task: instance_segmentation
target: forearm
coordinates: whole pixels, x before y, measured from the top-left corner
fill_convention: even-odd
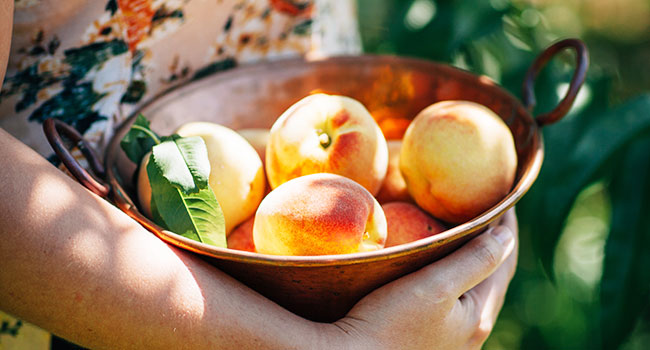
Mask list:
[[[321,325],[301,319],[262,297],[196,257],[167,245],[142,228],[115,207],[88,192],[42,158],[0,129],[0,178],[3,184],[0,188],[0,249],[0,308],[81,344],[95,348],[230,348],[303,348],[325,336]]]
[[[5,74],[6,66],[10,49],[13,20],[13,6],[14,0],[0,0],[0,87],[1,87]]]

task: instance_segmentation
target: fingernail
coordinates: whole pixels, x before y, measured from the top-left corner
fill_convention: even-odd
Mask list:
[[[512,231],[507,227],[505,226],[498,226],[494,228],[490,231],[490,232],[500,244],[504,246],[508,246],[513,240],[514,239]]]

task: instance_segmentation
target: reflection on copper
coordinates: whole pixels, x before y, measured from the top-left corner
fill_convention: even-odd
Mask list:
[[[401,111],[408,108],[409,103],[415,94],[415,90],[411,78],[411,71],[389,65],[387,65],[378,69],[377,75],[365,92],[363,99],[368,110],[373,111],[388,107],[392,108],[396,111]]]
[[[382,110],[371,113],[377,120],[381,120],[378,123],[384,135],[387,140],[397,140],[402,138],[408,127],[410,125],[411,119],[401,118],[395,118],[390,116],[395,114],[389,109],[384,109]],[[385,112],[389,116],[382,116]]]
[[[480,75],[478,78],[479,82],[480,82],[487,85],[495,85],[495,82],[489,77],[485,75]]]
[[[310,91],[309,91],[308,95],[320,94],[337,95],[341,95],[341,93],[336,92],[332,90],[328,90],[317,88],[319,89],[314,89]]]

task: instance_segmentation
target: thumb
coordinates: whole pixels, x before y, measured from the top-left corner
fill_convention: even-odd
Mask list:
[[[430,266],[430,267],[436,269],[442,280],[449,285],[448,291],[452,293],[456,299],[474,287],[487,278],[504,262],[514,249],[515,243],[515,238],[513,232],[506,226],[497,226],[488,230],[470,241],[459,249],[453,253]]]

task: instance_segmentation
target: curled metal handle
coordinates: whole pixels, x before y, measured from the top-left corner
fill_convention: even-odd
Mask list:
[[[49,118],[43,124],[44,133],[54,151],[67,169],[76,179],[80,183],[90,191],[108,200],[113,199],[112,203],[147,229],[152,232],[161,237],[163,228],[158,226],[140,213],[135,207],[133,203],[123,195],[114,195],[109,199],[108,197],[113,187],[102,180],[106,178],[106,171],[99,159],[96,152],[77,130],[65,123],[57,119]],[[73,156],[63,139],[62,135],[72,142],[72,147],[78,147],[87,160],[92,172],[88,172]]]
[[[105,171],[95,151],[77,130],[65,123],[56,119],[50,118],[44,121],[43,126],[44,132],[48,141],[56,154],[70,173],[75,177],[78,182],[94,193],[104,198],[106,198],[110,192],[110,187],[102,180],[105,176]],[[81,166],[71,153],[61,135],[72,141],[73,145],[79,148],[88,162],[91,169],[95,174],[94,176]]]
[[[535,79],[539,72],[548,62],[553,57],[559,52],[566,48],[571,48],[575,50],[576,54],[576,68],[571,81],[566,95],[552,111],[540,115],[535,118],[540,127],[554,123],[561,119],[570,109],[580,89],[584,83],[589,62],[588,52],[585,44],[580,39],[566,39],[555,43],[542,52],[535,60],[527,72],[524,80],[522,97],[524,105],[531,112],[536,103],[534,92],[534,87]]]

